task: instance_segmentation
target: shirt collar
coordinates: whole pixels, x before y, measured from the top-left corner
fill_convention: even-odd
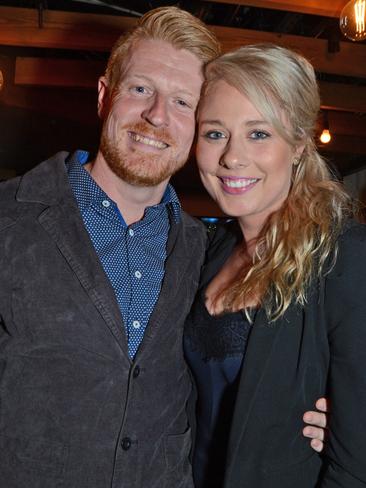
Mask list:
[[[93,204],[100,205],[102,201],[107,199],[111,200],[108,196],[97,184],[90,175],[88,171],[83,166],[89,161],[89,152],[77,149],[71,156],[66,163],[69,180],[80,210],[82,212],[88,207]],[[160,203],[146,209],[145,215],[148,215],[150,209],[158,210],[165,206],[168,209],[175,223],[179,223],[181,216],[181,206],[177,195],[172,185],[168,184]]]

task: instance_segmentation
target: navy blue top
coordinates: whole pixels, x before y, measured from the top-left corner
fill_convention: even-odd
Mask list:
[[[179,223],[181,208],[173,186],[168,185],[161,203],[147,208],[141,220],[128,227],[117,206],[97,184],[83,166],[88,160],[88,153],[84,151],[76,151],[67,162],[67,169],[70,183],[79,207],[85,226],[106,274],[114,290],[123,319],[127,336],[129,356],[134,357],[143,338],[146,327],[160,292],[165,270],[166,247],[170,225],[169,216]]]
[[[237,390],[239,374],[241,367],[251,326],[243,312],[227,313],[215,316],[209,314],[205,305],[205,289],[198,294],[186,323],[184,341],[185,355],[196,382],[198,396],[197,411],[197,425],[193,463],[193,474],[196,488],[222,488],[223,480],[227,445]]]

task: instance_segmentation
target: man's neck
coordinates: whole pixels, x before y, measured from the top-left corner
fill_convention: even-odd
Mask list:
[[[95,160],[83,166],[90,174],[99,187],[115,202],[127,225],[130,225],[142,219],[146,208],[160,203],[164,194],[168,181],[164,181],[158,185],[151,187],[141,187],[129,184],[120,178],[111,170],[101,154],[99,152]]]

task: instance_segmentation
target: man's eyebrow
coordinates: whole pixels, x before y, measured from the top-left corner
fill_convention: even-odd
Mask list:
[[[125,79],[125,81],[129,81],[130,82],[135,80],[138,81],[140,80],[145,81],[149,83],[154,84],[154,80],[150,78],[150,77],[143,74],[134,73],[130,75],[128,75]],[[198,101],[199,99],[199,95],[196,95],[190,91],[183,87],[176,87],[175,92],[180,95],[188,96]]]
[[[147,76],[142,74],[134,73],[135,74],[127,75],[125,79],[125,80],[130,81],[135,80],[133,79],[140,80],[144,80],[150,82],[152,82],[151,78],[150,78]]]

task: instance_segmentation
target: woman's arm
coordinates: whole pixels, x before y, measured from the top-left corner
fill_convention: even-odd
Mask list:
[[[337,262],[334,268],[325,281],[324,298],[325,312],[328,328],[328,337],[330,353],[330,366],[328,380],[328,394],[333,409],[329,418],[329,437],[325,449],[325,466],[320,485],[323,488],[360,488],[366,486],[366,226],[354,226],[340,238]]]

